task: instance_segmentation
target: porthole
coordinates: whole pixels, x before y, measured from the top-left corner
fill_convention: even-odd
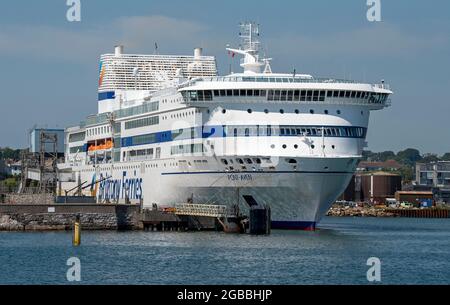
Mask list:
[[[270,146],[273,150],[275,147],[275,145],[273,144]]]
[[[312,109],[311,108],[309,112],[311,113],[309,114],[314,114],[314,110]]]
[[[324,110],[324,113],[327,114],[330,112],[328,110]]]
[[[339,110],[337,110],[337,114],[341,114],[341,111]]]
[[[266,110],[265,108],[264,113],[268,114],[269,112],[267,108]]]
[[[361,115],[365,114],[363,113],[365,112],[361,111]]]
[[[315,147],[315,145],[311,145],[311,148],[314,149]]]
[[[286,149],[287,145],[285,144],[282,145],[283,149]]]
[[[222,113],[225,114],[226,113],[226,109],[222,109]]]
[[[283,114],[284,112],[284,110],[282,109],[280,109],[280,113]]]
[[[297,114],[299,114],[299,110],[297,109],[296,108],[294,112]]]
[[[252,109],[247,109],[247,111],[249,114],[252,113]]]
[[[294,148],[297,149],[298,147],[297,143],[296,145],[295,143]]]
[[[335,149],[335,145],[332,145],[332,149]]]

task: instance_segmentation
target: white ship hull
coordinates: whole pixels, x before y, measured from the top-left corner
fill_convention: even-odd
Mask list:
[[[344,190],[352,176],[353,171],[357,158],[321,158],[296,158],[300,166],[294,170],[290,165],[281,165],[276,169],[260,168],[236,172],[225,172],[219,161],[214,164],[214,158],[209,159],[207,167],[188,170],[180,170],[180,168],[164,168],[163,163],[174,164],[175,160],[161,161],[161,166],[152,169],[147,162],[130,162],[114,166],[100,166],[95,170],[90,167],[80,168],[80,181],[94,181],[103,180],[95,190],[99,202],[125,202],[127,197],[131,203],[137,203],[142,200],[144,207],[150,207],[155,203],[160,207],[171,207],[178,203],[185,203],[189,201],[194,203],[217,204],[230,206],[238,204],[241,211],[246,211],[249,207],[243,198],[250,195],[257,203],[270,206],[272,214],[272,228],[313,230],[335,200]]]

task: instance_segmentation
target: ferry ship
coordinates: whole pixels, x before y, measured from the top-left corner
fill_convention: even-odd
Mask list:
[[[240,48],[226,48],[229,56],[239,55],[242,72],[218,77],[215,57],[202,55],[202,48],[195,48],[193,56],[153,55],[125,54],[122,46],[117,46],[114,53],[101,56],[99,74],[98,113],[89,117],[77,126],[66,128],[66,154],[65,167],[72,171],[73,179],[65,188],[94,182],[88,191],[94,192],[98,202],[140,203],[147,207],[172,207],[179,203],[237,205],[245,211],[248,200],[271,207],[272,228],[313,230],[332,204],[348,185],[365,146],[370,112],[389,106],[392,92],[384,81],[374,84],[330,78],[319,78],[306,74],[272,72],[269,59],[260,56],[259,26],[254,23],[242,23],[240,27]]]

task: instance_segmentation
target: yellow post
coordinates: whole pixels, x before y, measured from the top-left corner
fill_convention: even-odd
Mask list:
[[[75,246],[79,246],[81,242],[81,233],[80,216],[78,215],[77,214],[76,219],[74,225],[73,245]]]

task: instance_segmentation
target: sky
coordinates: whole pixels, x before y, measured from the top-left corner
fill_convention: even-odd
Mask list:
[[[417,148],[423,153],[450,153],[450,103],[448,94],[450,86],[450,0],[421,1],[399,0],[381,0],[381,22],[368,22],[366,15],[368,7],[365,0],[250,1],[170,0],[135,0],[121,1],[99,0],[81,0],[81,22],[68,22],[66,0],[3,0],[0,5],[0,147],[8,146],[17,148],[26,147],[28,130],[34,126],[60,128],[76,124],[97,110],[98,63],[100,54],[113,52],[115,45],[124,44],[126,53],[153,54],[155,41],[160,54],[192,54],[195,47],[204,47],[204,54],[216,56],[220,75],[228,73],[230,60],[225,49],[226,44],[238,46],[238,22],[249,20],[259,22],[263,51],[272,59],[272,71],[305,73],[320,77],[344,78],[376,83],[383,79],[390,84],[394,93],[391,107],[371,113],[367,142],[371,151],[391,150],[396,152],[409,147]],[[235,62],[233,69],[237,73],[240,69]]]

